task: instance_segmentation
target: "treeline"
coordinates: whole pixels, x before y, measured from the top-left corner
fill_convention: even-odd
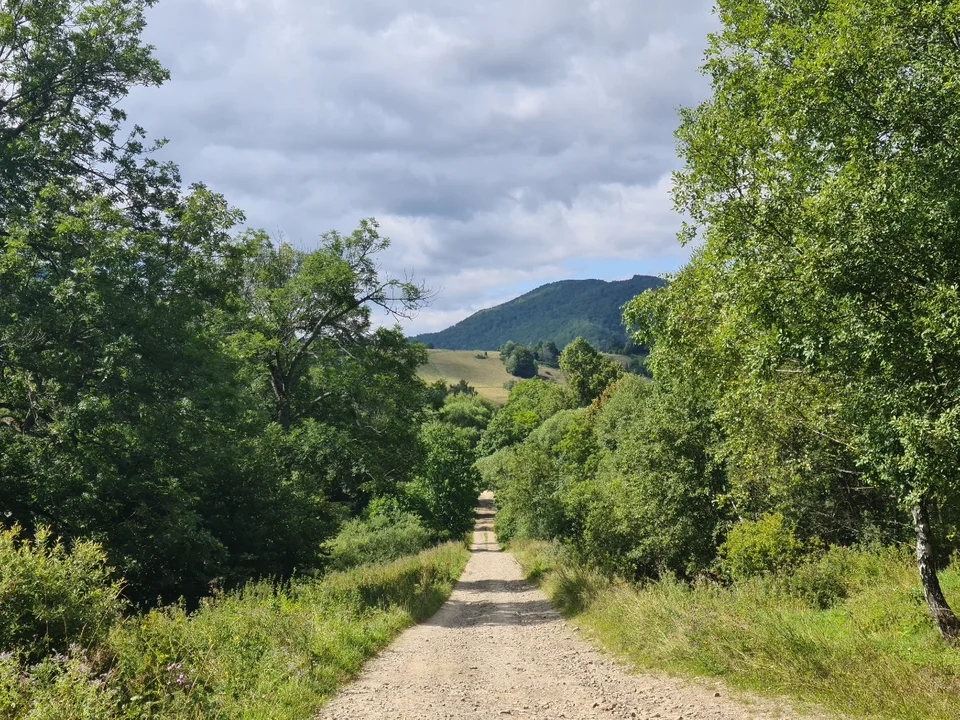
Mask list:
[[[541,341],[531,346],[523,345],[510,340],[500,347],[499,357],[509,374],[522,379],[529,379],[536,376],[540,366],[570,370],[578,377],[584,376],[579,364],[588,357],[594,362],[600,362],[601,355],[584,338],[580,337],[574,340],[561,352],[553,341]],[[630,352],[638,354],[629,357],[624,369],[629,372],[637,374],[647,374],[641,349],[631,343],[625,348],[616,348],[618,352]],[[584,348],[589,348],[587,355],[583,355]],[[563,360],[565,352],[567,361]]]
[[[121,137],[127,119],[117,106],[133,86],[157,85],[168,77],[141,39],[147,1],[99,0],[92,2],[5,3],[1,9],[0,196],[0,365],[0,522],[28,536],[49,531],[67,540],[96,540],[124,583],[123,595],[141,604],[197,597],[259,577],[282,578],[349,563],[334,538],[343,522],[356,537],[405,526],[410,550],[469,529],[477,480],[471,431],[415,373],[426,351],[405,341],[399,330],[373,327],[372,307],[402,317],[422,306],[429,292],[422,286],[382,276],[376,258],[389,244],[370,219],[349,234],[326,233],[315,251],[299,250],[260,231],[242,230],[243,215],[222,197],[199,185],[183,191],[175,165],[155,161],[140,129]]]
[[[691,261],[662,289],[646,293],[627,308],[626,318],[651,347],[652,383],[629,376],[614,383],[588,404],[518,385],[504,410],[524,426],[507,447],[481,462],[489,482],[498,484],[500,533],[560,539],[591,563],[637,579],[666,574],[723,581],[785,571],[833,546],[913,543],[925,602],[941,634],[956,640],[960,627],[941,590],[936,571],[958,547],[960,463],[960,211],[955,132],[960,113],[955,8],[944,3],[868,0],[862,2],[784,3],[774,0],[720,0],[721,29],[711,40],[705,67],[714,87],[711,100],[683,112],[678,137],[685,168],[676,175],[674,197],[689,219],[681,238],[696,245]]]

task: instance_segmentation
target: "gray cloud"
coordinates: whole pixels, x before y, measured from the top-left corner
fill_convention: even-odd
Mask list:
[[[395,275],[411,269],[444,292],[408,329],[415,331],[443,327],[479,307],[508,297],[507,291],[570,275],[571,262],[587,259],[607,260],[610,277],[630,276],[636,267],[670,269],[684,257],[673,237],[679,222],[670,209],[669,174],[677,165],[672,139],[677,107],[695,104],[706,96],[706,82],[696,71],[714,18],[707,0],[494,0],[466,5],[445,0],[163,0],[151,13],[147,36],[173,77],[162,89],[138,90],[126,104],[132,118],[155,134],[171,138],[166,154],[180,164],[186,181],[203,180],[246,211],[249,222],[310,247],[326,229],[350,230],[362,216],[376,215],[394,242],[383,263]]]

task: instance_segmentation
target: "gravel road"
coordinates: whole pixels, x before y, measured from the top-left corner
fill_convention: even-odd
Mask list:
[[[575,629],[566,624],[539,590],[524,581],[517,561],[498,547],[492,529],[492,498],[485,494],[481,499],[471,558],[449,601],[430,620],[407,631],[379,657],[371,661],[360,676],[321,710],[317,720],[412,720],[522,718],[527,720],[599,718],[727,719],[800,717],[788,708],[764,701],[753,701],[748,705],[713,686],[659,676],[633,674],[578,637]]]

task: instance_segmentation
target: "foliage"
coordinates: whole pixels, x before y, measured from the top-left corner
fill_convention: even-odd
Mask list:
[[[567,372],[568,384],[578,404],[584,407],[600,396],[605,389],[622,377],[623,371],[621,366],[605,357],[582,338],[579,337],[564,349],[559,359],[560,367]]]
[[[938,2],[905,3],[898,0],[840,0],[826,4],[749,0],[719,2],[722,29],[710,41],[705,69],[712,81],[713,96],[697,108],[684,111],[677,139],[686,167],[676,177],[675,202],[691,220],[681,237],[699,244],[689,264],[662,298],[640,298],[629,311],[631,319],[664,346],[653,370],[700,378],[717,411],[732,419],[745,398],[754,411],[761,397],[791,396],[790,423],[801,426],[810,441],[802,452],[816,469],[851,477],[844,485],[871,484],[910,510],[919,545],[918,564],[928,602],[946,637],[960,636],[960,623],[946,605],[936,581],[936,551],[929,509],[943,502],[951,508],[958,491],[960,328],[958,321],[960,266],[955,248],[957,214],[952,129],[960,117],[954,9]],[[779,453],[769,434],[756,444]]]
[[[300,251],[285,243],[274,245],[263,233],[255,234],[248,240],[256,246],[246,268],[244,292],[248,321],[235,341],[259,368],[262,379],[272,399],[272,418],[287,428],[300,417],[310,416],[315,407],[328,399],[323,384],[330,366],[343,351],[363,346],[371,334],[372,307],[379,307],[399,317],[415,312],[425,301],[427,293],[422,286],[381,276],[376,264],[376,256],[389,247],[389,240],[381,237],[375,220],[367,219],[348,237],[333,231],[323,234],[320,248],[311,252]],[[408,351],[421,365],[426,356],[412,348]],[[407,345],[398,337],[394,345],[407,352]]]
[[[722,569],[727,576],[735,581],[742,581],[748,578],[790,570],[803,554],[804,546],[796,537],[793,530],[779,513],[767,513],[754,520],[743,520],[738,523],[727,533],[725,541],[718,548]]]
[[[369,517],[349,519],[341,526],[337,535],[325,543],[324,548],[329,554],[329,568],[336,570],[343,570],[366,564],[381,564],[406,555],[415,554],[431,546],[432,534],[422,523],[418,516],[408,512],[371,512]]]
[[[538,379],[519,382],[511,388],[507,402],[494,417],[483,434],[478,449],[479,455],[485,455],[507,446],[519,443],[525,438],[545,420],[560,410],[565,409],[571,405],[571,399],[565,389]]]
[[[124,605],[119,598],[121,585],[113,579],[102,550],[90,541],[77,542],[70,551],[45,528],[39,528],[32,542],[21,538],[20,528],[0,530],[0,646],[6,651],[15,651],[37,662],[49,653],[64,653],[73,645],[88,647],[103,640],[110,629],[120,618]]]
[[[471,395],[463,394],[458,395],[454,394],[447,397],[446,401],[437,414],[438,419],[453,426],[460,428],[469,436],[472,447],[476,447],[494,415],[497,408],[493,403],[475,394]]]
[[[557,412],[498,461],[480,464],[486,473],[500,473],[487,483],[496,483],[499,514],[496,523],[498,535],[504,540],[514,537],[558,539],[567,542],[582,560],[628,577],[656,577],[665,570],[688,577],[711,568],[721,521],[716,502],[723,489],[724,475],[702,448],[709,445],[712,429],[695,403],[683,404],[642,378],[627,375],[605,393],[601,401],[587,410]]]
[[[382,276],[375,258],[389,245],[371,218],[351,234],[327,233],[316,250],[304,253],[255,231],[235,233],[243,214],[200,185],[183,192],[175,167],[151,159],[139,128],[123,143],[115,138],[127,119],[117,104],[134,86],[157,84],[167,76],[140,39],[148,0],[94,0],[82,3],[6,3],[0,16],[0,231],[4,239],[0,260],[0,439],[0,513],[30,533],[43,524],[68,541],[94,537],[127,580],[127,594],[140,604],[185,596],[193,603],[214,584],[237,584],[261,575],[285,576],[322,567],[321,546],[345,515],[359,513],[372,496],[397,490],[419,460],[417,439],[427,397],[415,371],[425,358],[423,348],[407,343],[398,329],[373,329],[369,309],[378,305],[401,317],[429,299],[423,286]]]
[[[551,367],[558,368],[559,366],[560,351],[555,342],[551,341],[546,341],[540,340],[534,348],[535,359],[541,364]]]
[[[319,580],[299,579],[281,587],[262,581],[206,599],[198,610],[189,613],[181,606],[167,606],[114,624],[108,638],[90,653],[76,647],[32,665],[16,654],[0,652],[0,716],[14,720],[32,718],[100,720],[110,718],[153,717],[159,720],[189,717],[251,717],[298,718],[314,715],[321,704],[340,686],[359,671],[363,662],[409,625],[434,613],[449,594],[469,555],[462,543],[452,543],[384,565],[367,565],[345,572],[332,573]]]
[[[480,348],[498,348],[510,340],[532,347],[542,343],[553,343],[555,347],[563,347],[578,337],[583,337],[597,348],[619,353],[630,342],[621,318],[621,307],[638,294],[664,284],[660,277],[636,276],[626,281],[605,282],[598,280],[570,280],[547,284],[500,306],[483,310],[441,332],[421,335],[413,339],[451,350],[476,350]],[[557,352],[552,360],[538,358],[545,364],[555,363]]]
[[[500,474],[496,481],[498,512],[494,522],[498,538],[504,541],[516,536],[531,538],[549,538],[564,535],[569,525],[562,502],[561,491],[566,479],[562,472],[562,458],[557,451],[557,446],[569,431],[570,427],[580,419],[581,412],[574,410],[556,412],[541,425],[522,443],[505,452],[501,466],[487,466],[487,472],[495,468]]]
[[[92,0],[78,4],[64,0],[15,2],[7,1],[2,4],[0,87],[0,212],[4,237],[8,239],[11,222],[31,213],[39,192],[52,185],[63,189],[65,178],[82,178],[84,193],[74,186],[72,193],[123,197],[129,217],[141,224],[157,222],[147,209],[159,202],[165,208],[171,198],[162,197],[179,182],[174,168],[153,162],[140,163],[144,133],[136,125],[125,142],[115,138],[127,118],[118,105],[132,87],[160,85],[169,75],[151,55],[152,48],[142,42],[145,9],[155,3],[151,0]]]
[[[477,390],[464,379],[460,379],[456,384],[451,384],[449,387],[449,395],[469,395],[473,396],[477,395]],[[482,357],[486,359],[486,354]]]
[[[504,366],[507,372],[516,377],[524,379],[534,378],[537,375],[538,369],[533,351],[529,348],[522,346],[515,346],[509,353],[504,360]]]
[[[420,441],[424,448],[424,456],[413,478],[405,487],[407,501],[422,519],[428,528],[439,537],[452,538],[460,537],[473,526],[474,511],[479,491],[480,477],[474,466],[476,458],[470,434],[461,428],[441,422],[431,422],[422,425]]]

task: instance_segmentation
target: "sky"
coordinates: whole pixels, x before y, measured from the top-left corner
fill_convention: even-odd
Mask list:
[[[179,164],[185,182],[204,182],[246,213],[247,221],[306,250],[317,246],[324,230],[352,231],[364,217],[376,217],[393,246],[380,257],[383,272],[399,278],[412,274],[437,292],[431,304],[403,326],[409,334],[440,330],[475,312],[550,281],[572,278],[616,279],[674,271],[688,255],[675,239],[680,222],[669,195],[671,172],[679,167],[673,137],[679,107],[695,105],[708,96],[708,82],[699,72],[708,33],[717,27],[710,0],[489,0],[467,4],[450,0],[161,0],[149,13],[145,37],[172,77],[162,88],[137,89],[124,105],[131,119],[170,143],[162,153]]]

